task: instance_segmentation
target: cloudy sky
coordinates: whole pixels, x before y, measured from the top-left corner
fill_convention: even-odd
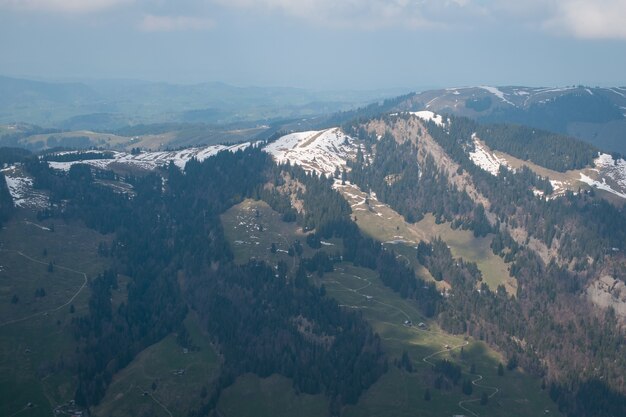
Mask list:
[[[322,89],[375,89],[475,85],[626,85],[626,0],[199,0],[0,0],[0,74],[43,79],[125,78],[186,83],[221,81],[237,85],[288,86]]]

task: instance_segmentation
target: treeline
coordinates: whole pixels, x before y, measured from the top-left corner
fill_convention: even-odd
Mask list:
[[[12,164],[18,162],[22,162],[26,159],[30,158],[32,154],[31,152],[25,149],[17,147],[0,147],[0,167],[4,164]]]
[[[531,161],[539,165],[559,172],[593,166],[593,160],[598,154],[598,150],[593,146],[580,140],[531,127],[511,124],[496,124],[492,125],[476,125],[477,137],[483,140],[492,149],[504,152],[526,161]]]
[[[86,152],[78,152],[56,153],[47,153],[42,155],[42,160],[46,161],[63,162],[69,162],[89,160],[104,159],[113,159],[113,152],[98,152],[94,151]]]
[[[13,200],[8,187],[4,174],[0,172],[0,230],[2,227],[3,223],[9,220],[14,210],[14,205]]]

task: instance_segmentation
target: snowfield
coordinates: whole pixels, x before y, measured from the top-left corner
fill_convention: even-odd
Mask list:
[[[497,176],[501,165],[508,167],[507,163],[504,159],[498,158],[495,154],[490,152],[480,141],[474,133],[472,137],[475,147],[474,151],[469,153],[469,157],[475,165],[495,176]]]
[[[332,175],[338,167],[340,171],[346,167],[346,161],[356,154],[357,146],[352,138],[343,133],[338,127],[325,130],[291,133],[265,146],[264,151],[270,154],[277,163],[289,163],[300,166],[307,171],[313,171],[319,174]]]
[[[73,164],[87,164],[102,169],[106,169],[112,164],[123,164],[149,170],[168,165],[171,160],[180,168],[183,170],[187,162],[193,158],[202,161],[222,151],[227,150],[233,152],[246,148],[251,145],[249,142],[233,145],[213,145],[197,148],[190,148],[177,151],[149,151],[140,153],[135,155],[125,152],[120,152],[112,151],[113,159],[100,159],[65,162],[56,162],[50,161],[49,164],[53,169],[68,171]]]

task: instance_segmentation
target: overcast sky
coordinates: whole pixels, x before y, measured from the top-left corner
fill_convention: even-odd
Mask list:
[[[288,86],[322,89],[373,89],[476,85],[626,85],[626,0],[176,0],[0,0],[0,75],[54,79],[99,78],[126,78],[183,83],[219,81],[237,85]]]

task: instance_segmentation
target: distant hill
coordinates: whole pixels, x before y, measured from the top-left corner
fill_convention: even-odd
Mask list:
[[[141,123],[186,122],[218,124],[249,121],[299,118],[350,110],[389,96],[397,95],[400,91],[330,91],[320,92],[294,88],[272,87],[239,87],[217,82],[187,85],[125,80],[88,81],[77,83],[65,83],[34,81],[0,76],[0,123],[26,122],[47,127],[70,129],[110,130]]]
[[[499,122],[520,124],[571,135],[591,143],[600,148],[607,151],[626,153],[626,91],[626,87],[598,88],[579,86],[556,88],[536,88],[511,86],[501,87],[478,86],[427,91],[412,95],[397,106],[397,110],[430,110],[438,113],[451,114],[468,117],[484,122]]]

